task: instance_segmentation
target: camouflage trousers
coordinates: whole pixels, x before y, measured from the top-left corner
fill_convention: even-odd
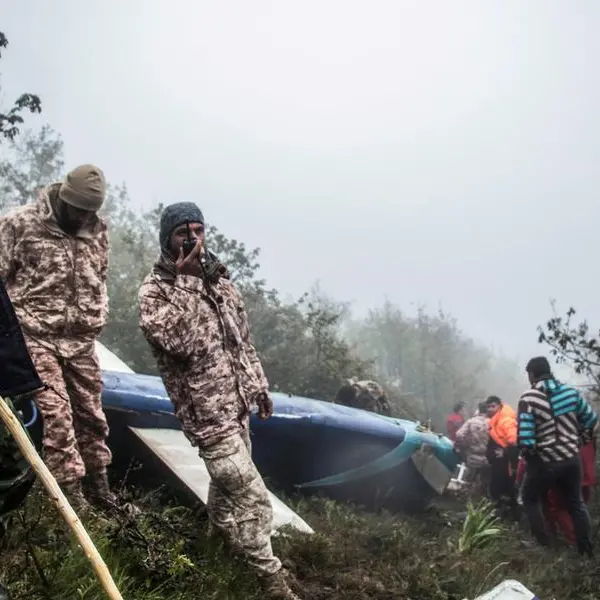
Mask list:
[[[207,506],[209,517],[214,526],[219,529],[232,544],[241,547],[248,564],[262,576],[271,575],[280,570],[281,562],[273,553],[271,542],[271,535],[273,519],[273,510],[267,489],[261,476],[251,458],[251,447],[248,426],[241,433],[231,436],[209,447],[201,448],[199,452],[205,463],[211,478]]]
[[[82,479],[87,472],[104,471],[113,458],[106,442],[109,430],[101,402],[102,386],[102,374],[93,342],[58,343],[54,348],[43,346],[27,338],[28,349],[40,378],[50,388],[37,394],[35,401],[43,418],[43,447],[44,461],[60,485]]]

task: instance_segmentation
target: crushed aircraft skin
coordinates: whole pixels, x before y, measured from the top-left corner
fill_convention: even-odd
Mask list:
[[[195,448],[190,444],[181,431],[173,429],[141,429],[130,427],[131,431],[164,463],[179,480],[205,504],[207,503],[210,477],[203,460],[199,457]],[[289,526],[303,533],[310,534],[314,533],[313,529],[297,514],[271,492],[269,492],[273,511],[273,533],[285,526]]]
[[[481,596],[479,596],[474,600],[540,600],[536,595],[519,582],[515,580],[505,580],[488,592]]]

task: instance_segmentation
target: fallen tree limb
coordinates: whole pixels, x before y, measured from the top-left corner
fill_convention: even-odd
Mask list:
[[[16,417],[4,399],[0,395],[0,417],[14,438],[24,456],[38,476],[64,519],[75,534],[85,554],[90,561],[102,586],[111,600],[123,600],[121,595],[105,563],[79,518],[67,500],[55,479],[41,458]]]

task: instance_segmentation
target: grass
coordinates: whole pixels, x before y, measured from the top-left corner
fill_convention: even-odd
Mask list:
[[[600,599],[598,588],[600,569],[598,562],[580,559],[571,548],[541,549],[532,542],[524,531],[506,524],[497,535],[487,537],[485,545],[465,552],[465,530],[482,531],[490,525],[484,504],[472,509],[471,519],[480,525],[464,527],[465,506],[460,514],[454,504],[434,506],[419,516],[372,515],[328,500],[313,498],[288,501],[318,531],[313,537],[292,533],[274,538],[275,551],[296,576],[304,598],[315,600],[455,600],[472,599],[506,578],[518,579],[544,600],[575,598],[582,600]],[[145,513],[134,522],[90,520],[85,523],[126,600],[264,600],[253,575],[238,561],[230,557],[216,540],[206,538],[207,518],[201,506],[180,507],[160,490],[135,498]],[[2,549],[0,575],[16,599],[105,600],[89,563],[38,485],[22,510],[12,516]],[[594,506],[596,531],[599,512]]]
[[[470,500],[467,505],[467,515],[464,520],[463,529],[458,541],[458,549],[460,553],[467,553],[485,547],[502,534],[502,525],[492,503],[486,499],[482,499],[476,507]]]

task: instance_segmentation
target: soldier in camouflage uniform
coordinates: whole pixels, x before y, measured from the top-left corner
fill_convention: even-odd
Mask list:
[[[232,549],[242,553],[249,565],[255,569],[269,597],[293,600],[299,599],[290,589],[278,558],[274,556],[270,540],[273,512],[267,489],[252,459],[249,432],[249,415],[253,406],[258,405],[260,418],[267,418],[272,414],[273,406],[268,394],[268,383],[250,336],[248,321],[241,295],[228,277],[227,270],[214,255],[204,250],[204,218],[199,208],[193,203],[178,203],[167,207],[161,216],[160,239],[161,257],[144,281],[139,292],[140,327],[151,347],[183,432],[193,446],[197,447],[211,477],[207,507],[211,524],[225,539]],[[184,250],[186,240],[193,249],[186,257]]]
[[[85,510],[89,507],[82,492],[82,480],[87,473],[87,495],[89,500],[102,507],[113,506],[116,499],[109,488],[106,470],[111,461],[111,453],[106,443],[108,427],[101,403],[102,377],[94,344],[107,320],[108,308],[107,286],[108,246],[107,225],[97,214],[104,201],[106,185],[102,171],[91,165],[83,165],[70,172],[62,183],[55,183],[42,190],[36,202],[13,210],[0,219],[0,272],[20,323],[36,370],[48,388],[37,395],[36,401],[44,421],[43,449],[45,462],[76,510]]]
[[[391,416],[391,409],[385,393],[379,384],[370,380],[359,380],[356,378],[351,378],[347,382],[337,393],[335,403],[365,410],[388,416]]]

